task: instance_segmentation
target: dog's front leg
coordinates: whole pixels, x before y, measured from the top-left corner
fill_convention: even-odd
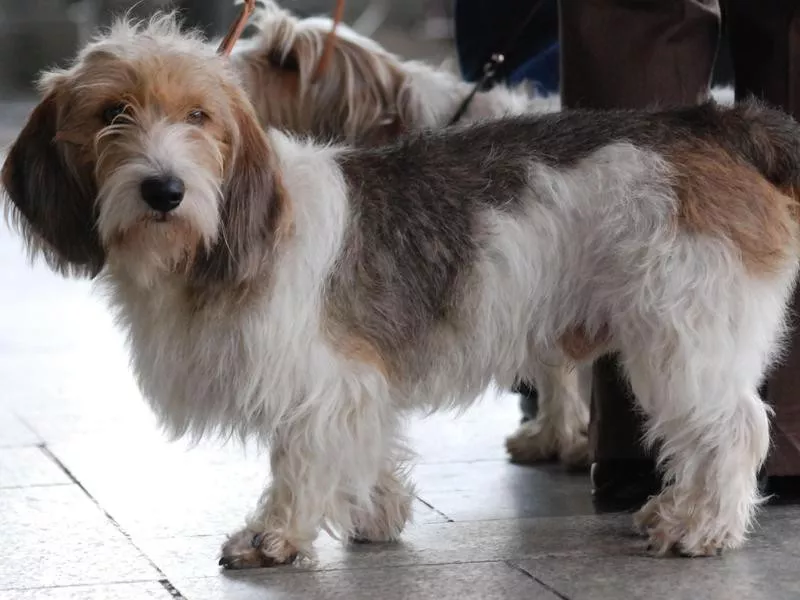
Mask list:
[[[334,411],[316,414],[314,419],[296,423],[283,429],[273,442],[271,456],[272,482],[260,499],[257,510],[247,521],[246,527],[231,536],[222,548],[221,565],[233,569],[261,567],[290,563],[298,556],[313,557],[313,544],[322,526],[346,539],[361,541],[388,541],[396,538],[410,516],[412,488],[406,477],[404,449],[397,436],[398,420],[390,407],[379,399],[360,397],[357,406],[342,403]]]
[[[292,446],[275,447],[271,454],[272,481],[262,494],[255,511],[247,518],[245,527],[230,536],[222,548],[221,565],[229,569],[242,569],[274,566],[293,562],[300,554],[311,555],[313,543],[317,536],[324,516],[324,498],[332,493],[334,483],[308,453],[304,461],[300,443]]]
[[[365,505],[353,502],[351,516],[353,527],[352,540],[357,543],[378,542],[389,542],[397,539],[411,518],[414,487],[410,481],[404,461],[388,462],[387,467],[383,469],[373,489],[369,504]]]

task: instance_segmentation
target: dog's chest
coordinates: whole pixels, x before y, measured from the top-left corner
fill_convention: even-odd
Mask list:
[[[239,319],[220,311],[191,310],[184,305],[164,299],[151,298],[142,302],[128,302],[123,307],[124,320],[128,330],[132,361],[142,389],[152,401],[173,403],[222,402],[243,395],[243,389],[258,378],[264,365],[263,334],[257,320]]]

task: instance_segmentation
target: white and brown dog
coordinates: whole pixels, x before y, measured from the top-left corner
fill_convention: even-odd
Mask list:
[[[332,20],[321,17],[300,19],[273,2],[264,1],[251,20],[258,33],[238,44],[232,57],[262,124],[327,140],[331,139],[361,145],[391,142],[404,133],[446,127],[473,88],[455,73],[418,61],[405,61],[364,36],[341,24],[337,27],[331,62],[323,72],[318,72],[326,41],[333,27]],[[538,412],[535,419],[522,424],[505,443],[511,457],[515,462],[533,463],[557,458],[570,467],[588,467],[588,381],[591,374],[591,362],[577,369],[561,365],[541,364],[537,370]],[[515,88],[499,85],[492,89],[476,93],[459,121],[461,125],[507,116],[552,111],[559,107],[553,98],[534,97],[523,85]]]
[[[363,144],[385,142],[404,132],[443,127],[448,124],[473,86],[449,69],[434,67],[422,61],[403,60],[370,39],[341,24],[337,26],[329,64],[321,73],[318,69],[333,22],[324,17],[300,19],[274,2],[264,0],[253,15],[250,23],[257,31],[253,36],[237,43],[231,59],[240,71],[259,118],[267,126],[287,128],[293,132]],[[534,97],[527,86],[510,87],[499,85],[493,89],[477,93],[460,121],[465,123],[557,107],[552,99]]]
[[[468,404],[493,380],[507,386],[519,373],[535,376],[537,365],[588,357],[605,347],[619,351],[666,474],[667,487],[636,516],[657,551],[705,555],[742,544],[759,501],[755,477],[769,446],[768,411],[756,391],[777,350],[800,257],[794,193],[800,183],[800,128],[785,114],[751,104],[725,109],[711,105],[665,112],[576,112],[504,119],[471,128],[416,134],[387,147],[364,149],[299,142],[260,126],[232,65],[194,34],[181,33],[171,16],[140,25],[119,24],[80,52],[72,66],[43,76],[43,98],[9,152],[1,174],[12,216],[30,250],[62,273],[99,277],[127,334],[141,391],[174,435],[220,432],[259,437],[270,445],[273,480],[244,529],[227,540],[220,563],[233,568],[284,563],[310,551],[323,525],[347,538],[396,539],[409,517],[411,497],[401,423],[408,410]]]

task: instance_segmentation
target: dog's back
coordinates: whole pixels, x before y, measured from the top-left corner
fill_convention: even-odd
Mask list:
[[[714,109],[719,134],[729,151],[750,163],[771,183],[782,190],[796,194],[796,190],[800,185],[800,124],[788,114],[755,101],[748,101],[736,105],[729,109]]]
[[[383,148],[346,150],[339,156],[358,223],[351,230],[348,255],[337,275],[340,286],[365,293],[362,299],[345,292],[348,306],[363,306],[358,326],[390,332],[380,346],[416,345],[408,336],[431,324],[453,319],[453,308],[468,296],[475,265],[487,260],[499,289],[542,286],[541,277],[553,277],[548,297],[536,299],[540,307],[549,306],[547,323],[578,318],[567,310],[572,295],[588,290],[597,277],[620,278],[619,294],[634,270],[645,272],[656,262],[664,268],[680,244],[714,243],[753,276],[768,276],[795,270],[798,257],[798,226],[792,212],[793,200],[788,192],[800,175],[800,147],[797,124],[786,115],[753,103],[731,108],[709,105],[665,111],[567,111],[555,114],[509,118],[462,129],[417,133]],[[369,275],[383,271],[383,280]]]

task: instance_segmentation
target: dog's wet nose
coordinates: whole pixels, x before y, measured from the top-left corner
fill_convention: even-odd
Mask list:
[[[167,176],[152,177],[144,179],[140,184],[141,196],[150,207],[155,210],[164,213],[171,211],[178,207],[184,195],[185,187],[182,180],[174,176],[166,175]]]

